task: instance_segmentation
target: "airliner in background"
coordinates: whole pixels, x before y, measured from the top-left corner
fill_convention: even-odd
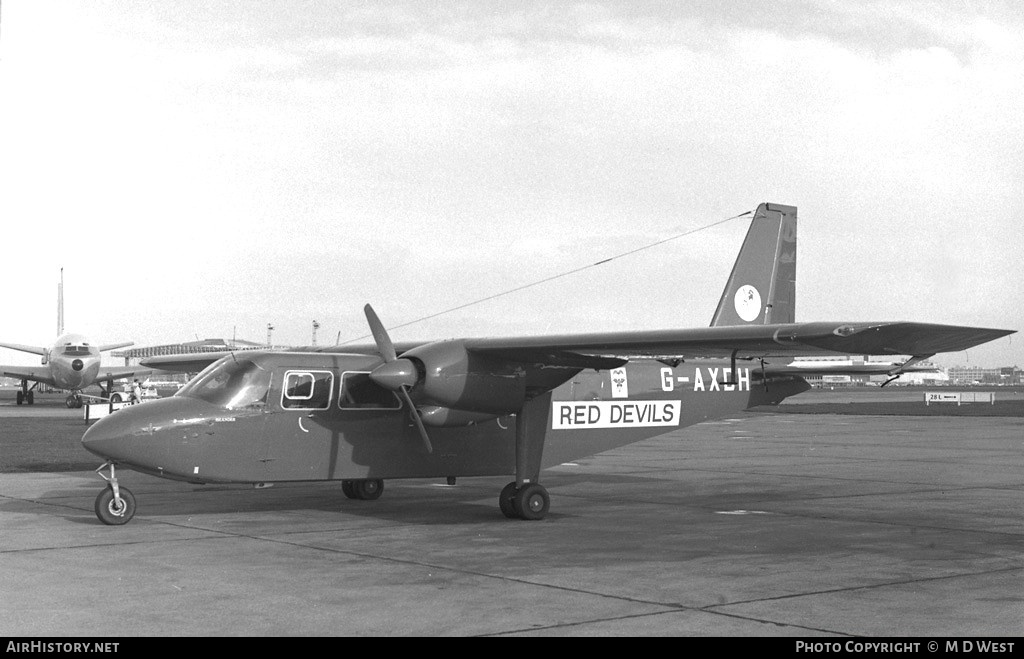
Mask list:
[[[89,397],[82,393],[85,388],[98,383],[103,398],[107,398],[112,390],[114,380],[145,375],[154,372],[151,368],[101,366],[101,353],[107,351],[133,345],[133,341],[101,345],[94,345],[84,335],[64,332],[63,294],[63,269],[61,269],[61,279],[58,285],[58,297],[57,340],[49,347],[0,342],[0,347],[40,355],[42,364],[38,367],[15,365],[0,365],[0,375],[20,379],[22,384],[16,395],[18,405],[34,403],[34,389],[40,382],[70,392],[65,402],[69,408],[82,407],[83,398]]]

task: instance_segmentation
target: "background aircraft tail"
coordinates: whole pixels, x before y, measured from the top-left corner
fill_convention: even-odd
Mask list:
[[[64,316],[63,293],[63,267],[60,270],[60,281],[58,285],[57,317],[57,337],[61,336],[64,332]]]
[[[763,203],[758,206],[711,323],[711,326],[731,326],[753,324],[782,324],[795,322],[795,290],[797,207],[768,203]]]

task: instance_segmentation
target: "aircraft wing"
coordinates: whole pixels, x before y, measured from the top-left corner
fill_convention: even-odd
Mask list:
[[[232,351],[217,351],[215,352],[189,353],[172,355],[164,355],[145,358],[140,361],[140,365],[151,369],[171,372],[198,373],[222,357],[229,355]]]
[[[905,322],[876,323],[858,322],[823,322],[768,325],[720,326],[686,329],[492,338],[457,339],[468,351],[492,356],[503,360],[547,367],[607,369],[622,365],[630,358],[680,359],[729,358],[744,360],[832,355],[904,355],[926,357],[943,352],[957,352],[1014,333],[1010,330]],[[231,352],[217,352],[158,356],[142,360],[141,366],[165,371],[197,372]],[[773,374],[805,375],[827,373],[893,373],[902,369],[899,364],[819,367],[772,366]],[[375,354],[378,348],[371,344],[323,347],[315,351]],[[428,342],[395,344],[398,355]],[[908,361],[903,371],[913,370]]]
[[[49,368],[44,366],[40,367],[2,365],[0,368],[0,375],[13,378],[39,382],[53,386],[57,386],[51,376]]]
[[[562,351],[595,357],[712,358],[760,359],[764,358],[833,355],[895,355],[928,356],[943,352],[957,352],[1011,334],[1016,331],[908,322],[869,323],[865,322],[814,322],[773,325],[721,326],[687,329],[503,338],[466,339],[464,343],[467,350],[515,361],[533,361],[545,352]]]
[[[110,380],[115,380],[129,378],[148,376],[154,372],[154,368],[130,367],[110,367],[102,366],[93,383],[101,383]]]
[[[41,355],[46,355],[46,349],[45,347],[3,342],[5,343],[0,343],[0,347],[6,348],[18,351]]]

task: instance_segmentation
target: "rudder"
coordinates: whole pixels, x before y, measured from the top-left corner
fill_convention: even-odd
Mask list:
[[[796,207],[763,202],[758,206],[711,323],[711,326],[730,326],[754,324],[782,324],[795,322],[795,288],[797,211]]]

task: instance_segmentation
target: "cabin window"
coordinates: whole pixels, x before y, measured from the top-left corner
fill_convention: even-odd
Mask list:
[[[301,371],[295,370],[285,372],[281,406],[286,409],[327,409],[330,404],[333,381],[333,374],[329,371]]]
[[[341,385],[341,392],[339,398],[339,407],[343,409],[401,409],[401,402],[395,393],[378,385],[371,380],[368,372],[356,372],[350,371],[342,374]]]

